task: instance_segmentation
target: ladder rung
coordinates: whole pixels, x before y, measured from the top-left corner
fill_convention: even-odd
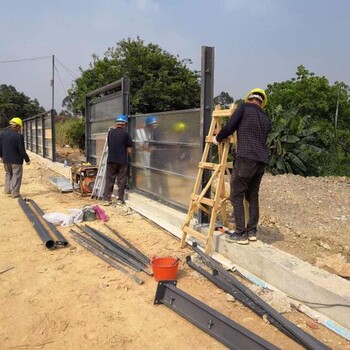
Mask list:
[[[206,136],[205,141],[205,142],[210,143],[212,142],[214,136]],[[235,143],[236,143],[236,141],[235,136],[229,136],[229,142],[230,144]]]
[[[206,241],[207,238],[206,235],[203,234],[187,226],[185,226],[184,228],[183,226],[183,231],[188,234],[197,238],[203,241]]]
[[[214,200],[209,198],[203,197],[202,199],[201,197],[200,203],[211,206],[213,207],[214,205]],[[196,202],[198,202],[198,199],[199,195],[193,194],[192,193],[191,198],[192,200]]]
[[[219,166],[221,165],[219,164],[207,162],[200,162],[199,165],[200,169],[201,168],[207,169],[214,170]]]

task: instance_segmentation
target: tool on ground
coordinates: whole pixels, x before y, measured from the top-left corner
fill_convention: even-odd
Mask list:
[[[98,170],[97,166],[89,165],[85,165],[79,164],[81,165],[75,165],[71,167],[71,177],[73,190],[78,193],[82,195],[90,195],[93,191],[94,186],[96,181]]]
[[[212,269],[212,273],[210,273],[201,267],[197,265],[191,260],[191,256],[186,257],[186,261],[189,266],[204,276],[217,286],[233,296],[261,317],[266,317],[269,322],[289,337],[309,350],[330,350],[330,348],[318,340],[295,325],[279,313],[226,270],[215,260],[198,248],[197,244],[195,242],[192,247],[195,252],[201,257],[203,262],[210,268]]]
[[[106,169],[107,165],[108,151],[108,134],[107,136],[104,145],[99,164],[95,182],[91,193],[91,198],[100,199],[103,197],[103,193],[105,185]]]
[[[212,114],[212,119],[208,134],[205,140],[205,145],[201,160],[198,166],[199,169],[193,191],[190,198],[190,203],[186,219],[182,227],[183,232],[181,242],[182,249],[186,243],[187,235],[190,235],[201,241],[205,242],[205,250],[208,254],[212,249],[212,238],[218,214],[221,213],[223,225],[228,226],[227,219],[227,201],[229,198],[225,193],[225,187],[224,185],[225,175],[230,175],[230,170],[233,166],[233,162],[227,162],[230,146],[231,143],[236,143],[236,135],[232,136],[228,138],[218,145],[218,163],[214,163],[210,158],[210,150],[215,134],[222,129],[222,117],[230,117],[236,109],[236,105],[232,104],[229,109],[221,109],[220,105],[216,106]],[[202,211],[210,217],[210,221],[207,236],[191,227],[191,222],[194,217],[196,212],[200,215]],[[203,189],[200,188],[205,170],[211,171],[211,177]],[[214,198],[207,198],[208,190],[213,186],[216,179]]]
[[[154,302],[154,304],[163,304],[177,313],[210,335],[229,348],[239,350],[249,349],[260,350],[277,350],[278,348],[272,344],[215,310],[176,287],[176,281],[159,281]]]

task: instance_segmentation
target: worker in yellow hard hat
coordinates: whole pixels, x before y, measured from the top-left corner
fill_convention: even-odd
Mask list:
[[[248,102],[252,100],[252,99],[256,99],[260,101],[261,103],[261,108],[264,108],[266,105],[268,101],[267,95],[266,94],[264,90],[259,88],[255,88],[248,93],[245,98],[245,102]]]
[[[259,190],[265,167],[268,163],[268,159],[267,138],[272,126],[270,121],[263,109],[267,103],[267,96],[264,90],[260,88],[254,88],[246,95],[244,103],[237,108],[227,123],[213,139],[213,143],[217,145],[237,130],[237,140],[235,160],[233,169],[231,175],[231,193],[230,198],[234,211],[236,230],[225,235],[225,239],[229,242],[235,242],[239,244],[247,244],[251,241],[257,241],[257,226],[259,218]],[[244,199],[249,202],[249,220],[246,226],[245,222]]]
[[[2,158],[5,171],[5,187],[4,191],[6,195],[16,198],[20,197],[20,190],[22,182],[23,170],[23,160],[29,165],[30,161],[29,157],[25,149],[24,140],[24,136],[20,133],[23,123],[21,118],[16,117],[9,120],[10,128],[6,132],[0,135],[0,158]]]
[[[187,128],[187,125],[183,122],[179,121],[181,122],[176,122],[173,126],[173,131],[176,133],[180,133],[184,132]]]

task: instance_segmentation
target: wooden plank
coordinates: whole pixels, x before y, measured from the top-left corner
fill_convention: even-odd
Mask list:
[[[214,205],[214,200],[209,198],[203,197],[200,199],[200,203],[211,206],[212,208]],[[193,194],[191,194],[191,199],[194,201],[198,204],[198,201],[199,195]]]
[[[199,167],[204,169],[215,170],[219,165],[215,163],[204,162],[200,162],[199,165]]]
[[[195,230],[189,227],[184,227],[183,230],[185,233],[195,237],[196,238],[200,239],[201,241],[205,241],[207,240],[207,236],[206,235]]]

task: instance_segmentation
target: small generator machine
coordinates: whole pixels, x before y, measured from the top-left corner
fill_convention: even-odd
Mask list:
[[[79,193],[82,195],[91,195],[95,183],[98,170],[98,167],[91,165],[86,165],[80,164],[82,165],[75,165],[71,167],[71,174],[72,186],[74,191]]]

